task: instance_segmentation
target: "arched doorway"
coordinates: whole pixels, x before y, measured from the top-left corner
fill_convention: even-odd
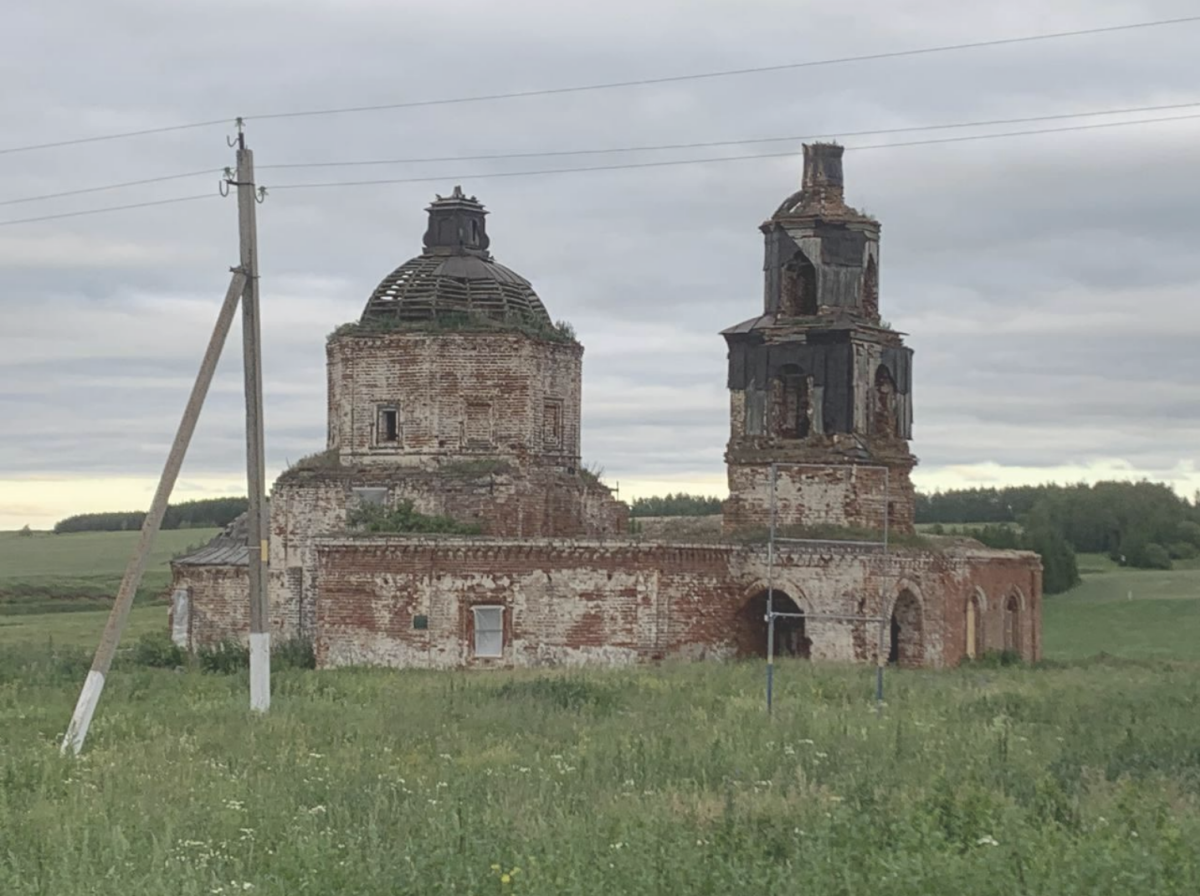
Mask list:
[[[907,667],[921,666],[924,662],[923,625],[922,611],[919,601],[911,591],[904,589],[894,603],[890,622],[889,663]]]
[[[1004,608],[1004,636],[1003,645],[1005,651],[1020,652],[1020,601],[1017,595],[1011,593],[1006,600]]]
[[[775,613],[791,614],[775,620],[774,643],[774,653],[776,657],[810,658],[812,642],[808,636],[802,608],[785,592],[775,589],[773,596],[773,608]],[[739,639],[739,652],[745,656],[767,657],[767,591],[763,590],[748,600],[741,610],[742,635]]]

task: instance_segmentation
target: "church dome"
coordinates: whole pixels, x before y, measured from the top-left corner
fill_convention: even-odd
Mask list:
[[[386,277],[372,293],[361,318],[361,323],[418,322],[448,317],[468,316],[504,322],[515,319],[536,325],[551,324],[550,317],[529,281],[494,260],[487,250],[490,242],[486,232],[486,211],[476,197],[466,197],[458,186],[450,197],[438,196],[428,209],[429,221],[422,254],[406,262]]]

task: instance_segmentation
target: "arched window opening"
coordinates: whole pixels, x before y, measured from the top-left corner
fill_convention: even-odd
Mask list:
[[[773,593],[773,608],[775,613],[789,614],[775,619],[774,642],[774,653],[775,657],[811,659],[812,639],[807,635],[803,609],[785,592],[775,589]],[[744,631],[742,654],[765,657],[768,633],[766,617],[767,607],[767,592],[764,590],[747,601],[741,612]]]
[[[805,439],[812,432],[814,408],[812,403],[813,376],[805,375],[797,365],[785,365],[772,382],[771,397],[771,436],[784,439]]]
[[[797,250],[782,269],[780,312],[784,317],[809,316],[818,314],[816,275],[815,268],[802,251]]]
[[[470,226],[471,232],[471,241],[473,245],[477,245],[479,241],[479,228],[478,221],[473,219]]]
[[[878,438],[895,438],[898,430],[897,393],[895,381],[886,366],[880,365],[877,370],[875,378],[875,398],[873,412],[873,432]]]
[[[864,315],[875,320],[879,317],[878,271],[875,259],[871,257],[868,261],[864,276],[862,306]]]
[[[1020,642],[1021,638],[1020,627],[1020,603],[1018,597],[1014,594],[1007,598],[1004,611],[1004,639],[1003,646],[1006,651],[1020,652]]]
[[[889,663],[905,667],[915,667],[924,663],[923,621],[920,603],[912,592],[904,590],[894,604],[890,624]]]
[[[970,659],[976,659],[983,655],[984,650],[983,621],[978,595],[972,594],[967,599],[965,609],[965,656]]]

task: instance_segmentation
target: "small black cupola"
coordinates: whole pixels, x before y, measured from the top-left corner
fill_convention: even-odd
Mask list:
[[[463,194],[460,186],[456,186],[450,197],[437,196],[436,200],[428,207],[429,223],[423,241],[425,253],[432,255],[471,255],[488,259],[489,240],[486,233],[486,211],[483,206],[474,196],[468,197]]]

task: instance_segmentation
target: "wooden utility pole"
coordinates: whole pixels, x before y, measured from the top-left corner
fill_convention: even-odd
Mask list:
[[[252,151],[246,147],[239,118],[236,183],[238,198],[241,268],[247,275],[242,295],[248,500],[248,573],[250,612],[250,706],[253,711],[266,712],[270,704],[270,620],[266,576],[268,557],[268,522],[264,509],[266,504],[259,296],[259,273],[257,252],[256,205],[263,196],[256,193]]]
[[[76,755],[81,750],[130,611],[133,599],[141,582],[150,552],[166,511],[171,493],[181,467],[241,296],[250,282],[242,269],[234,269],[230,284],[169,454],[150,508],[145,518],[137,544],[127,566],[100,643],[62,743],[62,752],[73,751]]]

